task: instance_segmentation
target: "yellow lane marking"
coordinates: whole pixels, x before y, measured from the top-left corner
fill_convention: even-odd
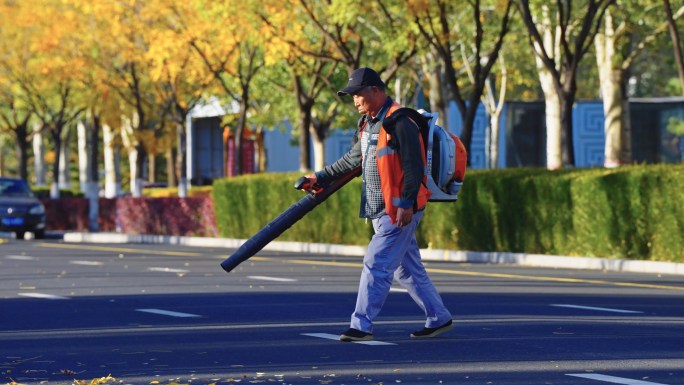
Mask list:
[[[154,249],[150,250],[129,248],[111,247],[88,245],[87,246],[62,244],[43,243],[39,243],[38,246],[48,248],[74,249],[83,250],[111,251],[116,252],[124,252],[146,254],[156,254],[176,256],[200,256],[205,255],[200,253],[166,251]]]
[[[520,275],[510,274],[492,273],[470,272],[466,271],[439,269],[427,268],[427,272],[455,275],[460,275],[484,277],[517,279],[530,280],[545,281],[569,283],[577,283],[590,284],[645,288],[671,290],[684,291],[684,286],[679,286],[659,285],[624,282],[616,282],[600,280],[555,277]]]
[[[304,260],[296,259],[290,259],[288,260],[284,260],[288,263],[298,264],[319,265],[333,266],[344,267],[356,267],[354,268],[362,267],[362,263],[343,262],[323,261]]]
[[[496,273],[475,272],[458,270],[444,269],[426,268],[427,272],[441,274],[496,278],[503,279],[515,279],[554,282],[586,284],[644,288],[669,290],[684,291],[684,286],[676,286],[649,284],[622,282],[615,282],[609,281],[574,278],[523,275]],[[305,260],[295,259],[293,260],[284,260],[288,263],[318,265],[348,267],[361,267],[362,263],[334,262]],[[275,258],[270,258],[270,260],[275,260]]]

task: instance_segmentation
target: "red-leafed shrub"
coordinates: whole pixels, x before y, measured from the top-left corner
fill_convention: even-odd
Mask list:
[[[117,199],[99,198],[99,214],[98,219],[99,227],[99,231],[106,232],[112,232],[116,231]]]
[[[84,198],[69,198],[51,199],[43,199],[42,202],[45,205],[47,221],[46,226],[48,230],[52,230],[63,231],[67,230],[88,231],[88,217],[89,209],[88,200]]]
[[[214,209],[212,199],[203,197],[198,198],[122,198],[117,200],[116,208],[117,214],[117,224],[123,233],[131,234],[191,235],[198,236],[216,236],[217,234],[214,216]]]
[[[145,234],[191,236],[217,236],[213,200],[209,197],[194,197],[192,198],[137,198],[99,199],[99,213],[98,217],[99,231],[117,231],[128,234]],[[89,201],[85,198],[44,199],[48,221],[46,230],[77,231],[88,231]]]

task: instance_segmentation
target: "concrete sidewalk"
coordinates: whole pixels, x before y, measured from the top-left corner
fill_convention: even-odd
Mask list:
[[[476,263],[494,263],[551,268],[580,269],[659,274],[684,275],[684,263],[680,263],[611,259],[586,257],[562,256],[501,252],[484,252],[426,249],[421,249],[422,258],[427,261],[446,261]],[[240,239],[192,237],[145,235],[131,235],[116,233],[64,233],[63,238],[64,242],[77,243],[165,244],[201,247],[237,248],[246,240]],[[365,254],[367,247],[329,244],[272,241],[263,250],[304,253],[361,256]]]

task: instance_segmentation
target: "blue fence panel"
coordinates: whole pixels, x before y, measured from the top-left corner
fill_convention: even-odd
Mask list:
[[[574,107],[572,112],[573,126],[573,136],[575,151],[575,163],[576,167],[581,168],[603,166],[605,157],[604,150],[605,144],[603,103],[592,101],[590,102],[577,102]]]

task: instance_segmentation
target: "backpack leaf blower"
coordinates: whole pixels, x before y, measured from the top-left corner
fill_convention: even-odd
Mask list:
[[[222,262],[221,266],[226,272],[230,272],[240,264],[253,256],[316,207],[354,178],[360,175],[361,167],[356,167],[323,187],[316,184],[312,185],[307,177],[302,177],[297,180],[294,185],[295,189],[300,189],[314,190],[288,208],[241,245],[233,254]]]

